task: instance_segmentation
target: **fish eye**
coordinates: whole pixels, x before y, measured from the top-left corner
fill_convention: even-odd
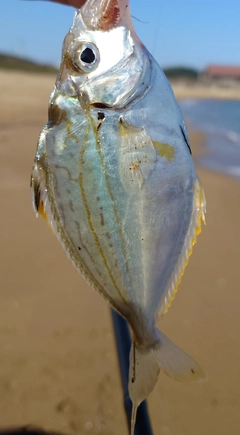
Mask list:
[[[95,54],[93,50],[91,48],[87,47],[82,52],[80,57],[82,62],[89,64],[92,64],[95,60]]]
[[[97,47],[93,44],[82,43],[75,51],[73,58],[73,66],[77,71],[90,72],[94,71],[97,67],[99,63],[100,59],[99,51],[98,51]]]

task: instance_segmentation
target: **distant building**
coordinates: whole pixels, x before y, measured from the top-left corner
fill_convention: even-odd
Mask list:
[[[209,65],[205,70],[205,76],[210,78],[227,79],[231,79],[240,80],[240,65],[239,67],[235,66],[213,65]]]

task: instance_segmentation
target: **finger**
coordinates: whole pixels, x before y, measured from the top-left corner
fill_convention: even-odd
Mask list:
[[[66,5],[72,6],[78,8],[79,8],[84,4],[86,0],[50,0],[50,1]]]

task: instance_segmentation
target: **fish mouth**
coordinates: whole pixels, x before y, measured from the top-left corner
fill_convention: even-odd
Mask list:
[[[92,30],[99,30],[108,31],[119,25],[120,21],[124,20],[124,16],[127,13],[123,10],[129,9],[129,0],[88,0],[81,9],[81,14],[84,21],[87,27]]]

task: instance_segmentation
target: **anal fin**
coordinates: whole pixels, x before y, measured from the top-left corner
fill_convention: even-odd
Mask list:
[[[161,316],[167,312],[171,305],[175,297],[190,257],[193,251],[193,247],[197,241],[197,237],[201,232],[203,222],[205,225],[206,202],[204,192],[199,179],[197,178],[195,181],[194,185],[193,208],[191,221],[188,232],[186,236],[184,245],[182,249],[182,252],[172,274],[172,278],[164,296],[163,297],[158,308],[155,313],[155,322],[157,322]]]

